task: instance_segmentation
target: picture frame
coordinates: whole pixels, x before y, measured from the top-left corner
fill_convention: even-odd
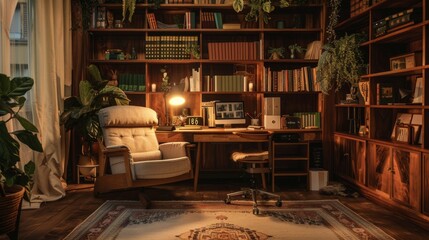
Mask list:
[[[415,104],[420,104],[422,103],[422,99],[423,85],[422,77],[417,77],[416,80],[415,86],[414,90],[412,103]]]
[[[411,141],[411,137],[412,133],[411,126],[409,125],[398,125],[397,127],[396,125],[395,141],[400,142],[406,143],[410,143]]]
[[[397,70],[411,68],[415,67],[415,53],[409,53],[411,54],[407,54],[394,57],[390,58],[390,70]]]

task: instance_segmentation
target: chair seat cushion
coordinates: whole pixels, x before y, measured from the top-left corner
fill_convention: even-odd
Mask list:
[[[263,151],[261,152],[236,152],[232,153],[231,157],[232,159],[233,160],[237,162],[240,161],[262,161],[268,159],[268,151]]]
[[[177,176],[191,172],[191,163],[189,157],[181,157],[177,158],[158,160],[151,160],[136,162],[132,163],[134,175],[135,179],[157,179],[168,178]]]

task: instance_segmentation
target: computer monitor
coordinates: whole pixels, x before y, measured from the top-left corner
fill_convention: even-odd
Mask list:
[[[244,111],[244,103],[241,101],[235,101],[231,102],[215,102],[215,124],[218,125],[222,125],[222,123],[225,127],[229,127],[233,124],[246,124],[245,114]]]

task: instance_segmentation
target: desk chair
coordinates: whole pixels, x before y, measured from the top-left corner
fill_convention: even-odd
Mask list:
[[[243,189],[243,190],[227,194],[225,201],[226,205],[231,203],[231,197],[240,196],[246,197],[251,195],[253,203],[253,214],[257,215],[259,212],[257,200],[258,196],[272,197],[277,199],[276,204],[277,207],[282,207],[282,202],[280,196],[266,191],[262,190],[256,188],[255,174],[261,174],[263,188],[266,189],[265,173],[271,173],[269,151],[260,151],[256,152],[246,151],[238,151],[232,153],[231,157],[233,161],[240,163],[245,164],[245,171],[251,174],[251,187]],[[243,138],[247,138],[259,143],[269,142],[271,133],[267,131],[252,131],[250,132],[235,132],[233,133]]]

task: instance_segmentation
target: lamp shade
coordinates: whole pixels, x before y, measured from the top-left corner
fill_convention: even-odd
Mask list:
[[[173,106],[177,106],[181,105],[185,103],[185,98],[179,94],[175,94],[171,96],[169,100],[169,104]]]

